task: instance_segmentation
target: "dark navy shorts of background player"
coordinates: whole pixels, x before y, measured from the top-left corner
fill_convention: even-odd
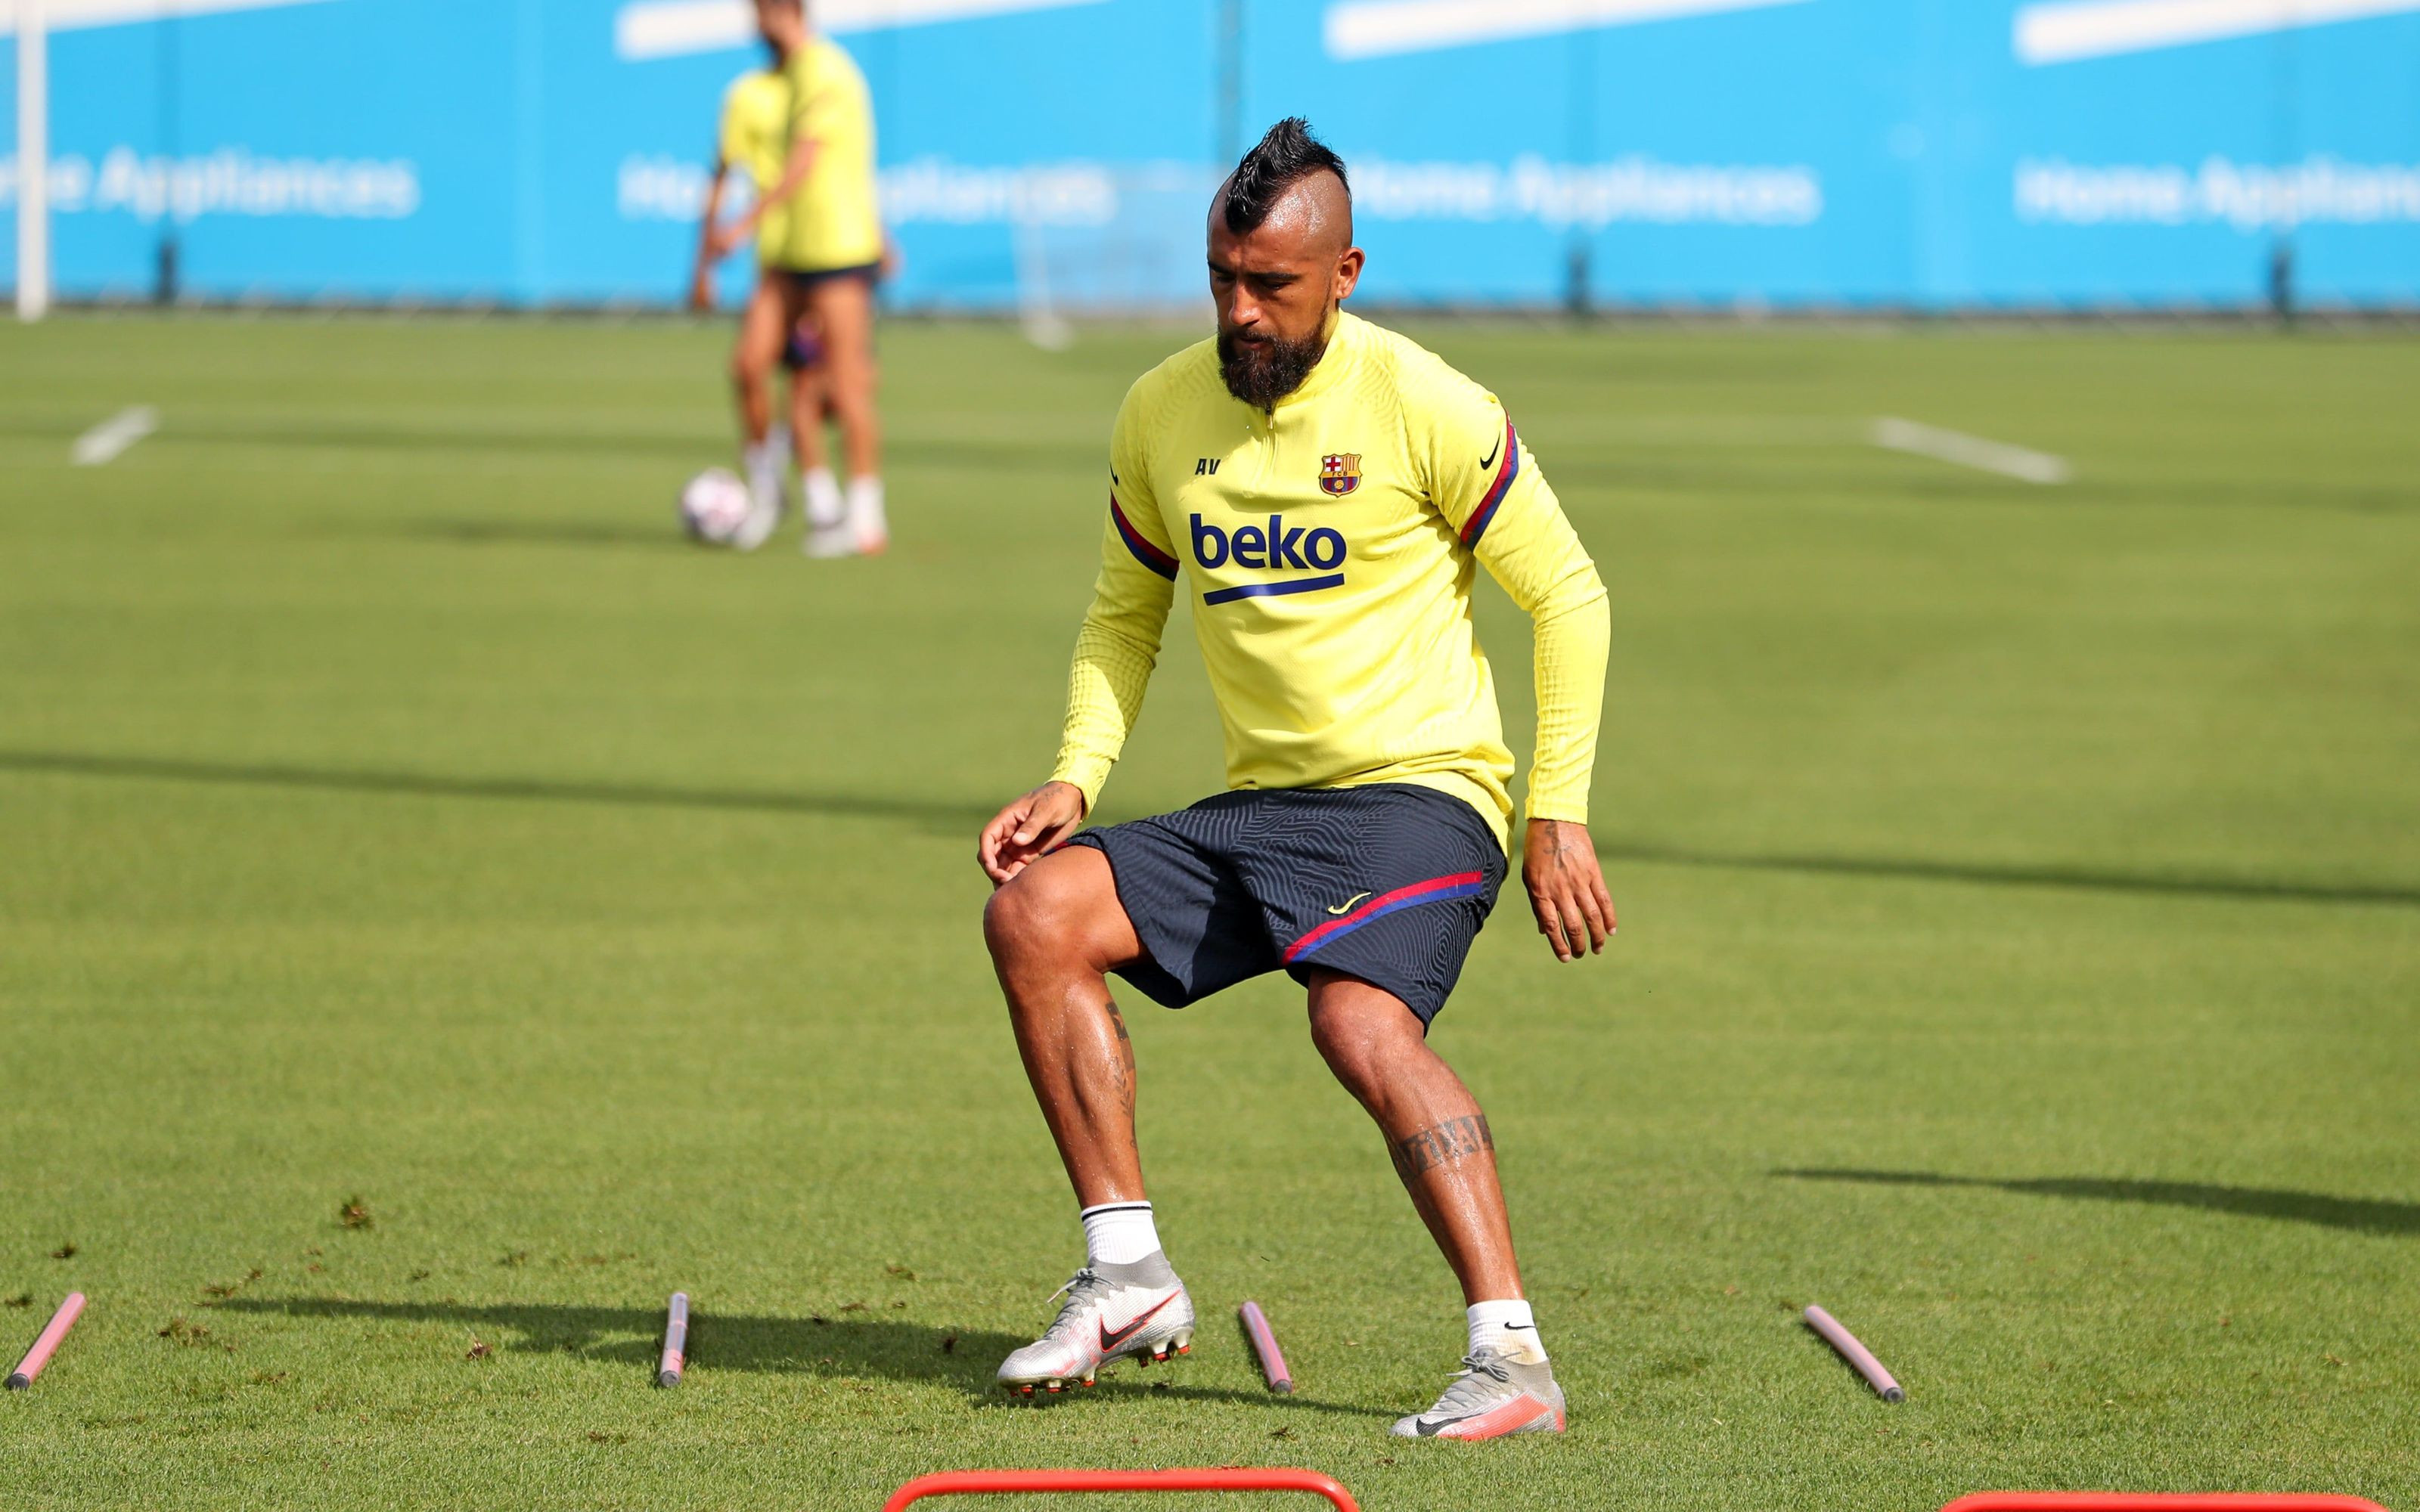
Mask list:
[[[819,335],[802,326],[793,327],[786,343],[782,360],[783,365],[794,374],[822,365],[824,351]]]
[[[765,264],[765,271],[783,280],[793,291],[802,293],[819,285],[840,280],[858,280],[873,285],[880,282],[882,264],[878,261],[847,266],[809,268]]]
[[[1307,983],[1313,969],[1326,968],[1365,980],[1403,999],[1426,1025],[1443,1006],[1507,873],[1506,856],[1491,827],[1462,799],[1415,784],[1383,784],[1347,789],[1244,790],[1226,793],[1176,812],[1085,832],[1069,842],[1099,849],[1110,863],[1119,897],[1146,957],[1118,974],[1160,1005],[1180,1009],[1245,980],[1281,969]]]

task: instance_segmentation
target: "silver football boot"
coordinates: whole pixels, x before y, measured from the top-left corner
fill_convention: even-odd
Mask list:
[[[1480,1440],[1528,1432],[1563,1432],[1565,1426],[1565,1398],[1545,1360],[1528,1363],[1494,1347],[1481,1347],[1464,1359],[1464,1369],[1433,1407],[1424,1412],[1397,1420],[1390,1431],[1399,1437]]]
[[[997,1377],[1003,1388],[1024,1396],[1060,1393],[1072,1383],[1091,1387],[1100,1367],[1119,1359],[1133,1358],[1143,1365],[1188,1353],[1197,1320],[1188,1294],[1161,1252],[1129,1264],[1097,1264],[1079,1270],[1060,1293],[1066,1299],[1052,1324],[1036,1342],[1014,1351],[1001,1366]]]

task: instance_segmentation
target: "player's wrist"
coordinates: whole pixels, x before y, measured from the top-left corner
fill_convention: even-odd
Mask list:
[[[1076,804],[1078,818],[1088,815],[1091,805],[1091,796],[1082,786],[1069,779],[1059,778],[1054,778],[1045,782],[1043,791],[1057,788],[1064,789],[1073,798]]]
[[[1078,797],[1082,811],[1089,813],[1109,776],[1111,764],[1091,757],[1063,755],[1043,786],[1061,785],[1073,789]]]

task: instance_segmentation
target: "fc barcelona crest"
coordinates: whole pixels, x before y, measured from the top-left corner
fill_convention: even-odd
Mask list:
[[[1323,456],[1320,479],[1321,488],[1328,495],[1342,497],[1354,491],[1361,480],[1359,454],[1336,454]]]

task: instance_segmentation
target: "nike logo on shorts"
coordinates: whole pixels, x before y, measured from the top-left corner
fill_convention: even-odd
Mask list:
[[[1372,896],[1372,893],[1366,891],[1357,894],[1342,904],[1330,908],[1326,911],[1332,916],[1341,916],[1346,913],[1361,901]]]

